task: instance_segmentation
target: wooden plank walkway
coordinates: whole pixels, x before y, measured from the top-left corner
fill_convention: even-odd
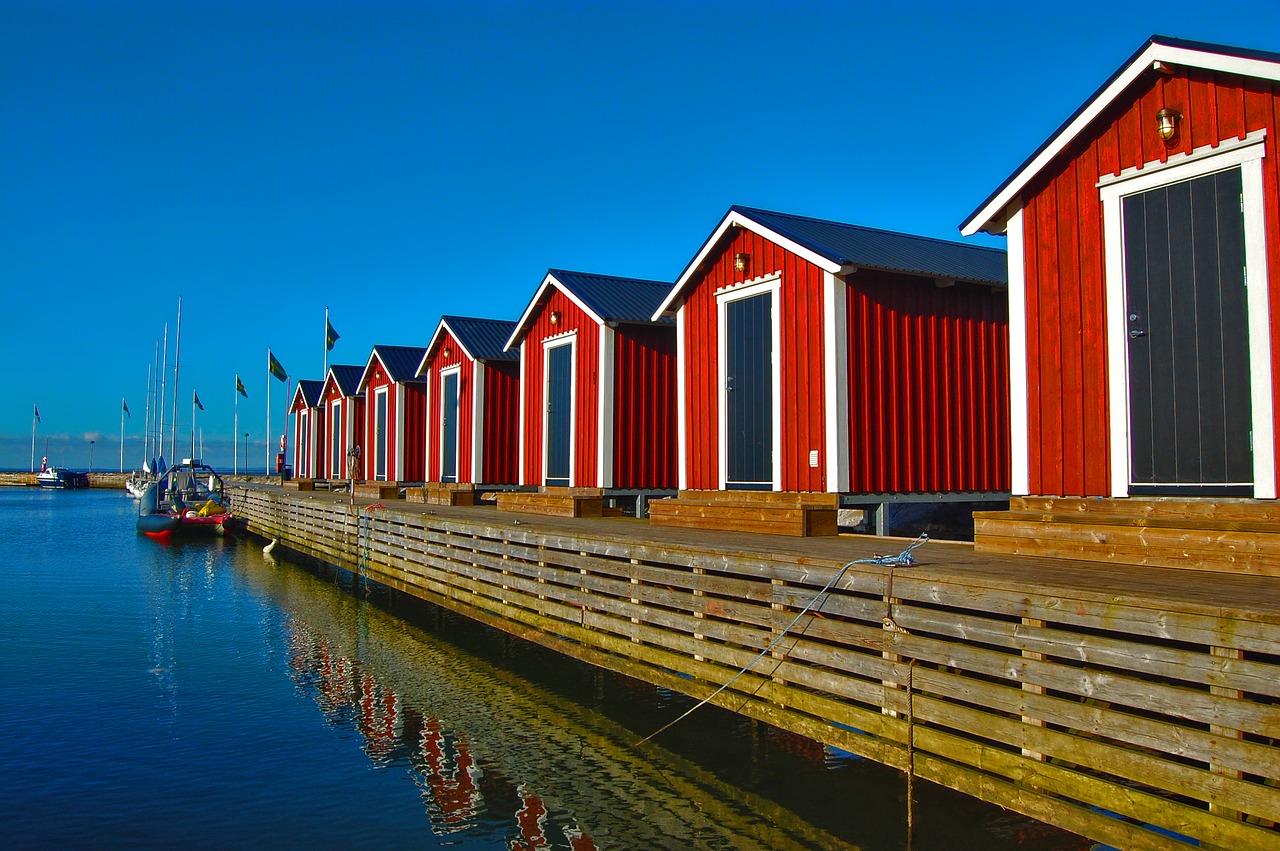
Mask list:
[[[349,506],[347,496],[237,487],[235,504],[257,534],[587,662],[700,698],[706,697],[759,655],[807,606],[814,605],[759,663],[711,702],[1123,849],[1169,848],[1170,838],[1141,826],[1148,823],[1218,848],[1280,848],[1280,581],[1269,578],[974,553],[972,546],[933,542],[918,551],[914,567],[855,566],[840,574],[847,562],[902,550],[907,541],[856,536],[804,539],[654,526],[632,519],[563,519],[497,512],[487,507],[426,506],[399,501]],[[815,605],[815,596],[839,574],[839,582]]]

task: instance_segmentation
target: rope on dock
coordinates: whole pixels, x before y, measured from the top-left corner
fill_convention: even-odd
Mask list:
[[[928,533],[923,533],[896,556],[879,556],[851,561],[844,565],[777,636],[744,667],[724,684],[673,720],[637,742],[634,747],[644,745],[687,717],[726,690],[763,658],[793,629],[803,616],[811,611],[820,610],[827,598],[828,593],[840,580],[849,569],[857,565],[887,566],[891,577],[893,567],[914,565],[913,552],[928,541]]]

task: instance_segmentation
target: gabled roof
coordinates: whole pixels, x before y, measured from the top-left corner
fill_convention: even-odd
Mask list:
[[[517,325],[514,321],[452,316],[443,316],[427,347],[415,373],[420,375],[429,357],[436,349],[446,331],[459,343],[468,359],[475,361],[499,360],[506,361],[519,361],[519,353],[505,351],[504,346]]]
[[[319,380],[310,380],[300,379],[297,383],[291,407],[296,406],[299,395],[307,407],[314,408],[320,406],[324,382]]]
[[[421,362],[426,350],[420,347],[375,345],[361,375],[358,391],[363,391],[367,384],[372,366],[375,360],[379,361],[393,382],[419,384],[420,380],[416,378],[416,369]]]
[[[363,375],[364,367],[356,365],[335,365],[330,365],[326,383],[332,378],[342,396],[348,397],[356,395],[359,391],[361,380]]]
[[[961,224],[961,233],[969,235],[982,231],[1000,233],[1004,231],[1006,210],[1032,179],[1083,132],[1091,123],[1143,74],[1156,72],[1157,67],[1192,67],[1280,82],[1280,54],[1153,35],[1007,179]]]
[[[505,348],[512,349],[523,335],[536,308],[544,299],[551,287],[559,288],[597,323],[672,324],[672,318],[655,318],[654,312],[672,285],[664,282],[549,269],[542,283],[527,307],[507,341]]]
[[[668,311],[731,227],[740,227],[755,232],[831,273],[845,273],[858,268],[877,269],[923,276],[975,282],[1001,286],[1007,285],[1007,255],[1003,249],[973,245],[735,205],[729,210],[669,291],[654,315]]]

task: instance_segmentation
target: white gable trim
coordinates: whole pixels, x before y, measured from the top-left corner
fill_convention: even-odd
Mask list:
[[[1150,162],[1128,179],[1111,181],[1099,188],[1102,204],[1105,253],[1111,461],[1111,496],[1121,497],[1129,495],[1130,476],[1127,334],[1123,244],[1122,200],[1127,196],[1231,168],[1241,168],[1245,241],[1245,269],[1247,288],[1255,498],[1276,498],[1276,456],[1272,364],[1272,331],[1270,323],[1264,190],[1262,165],[1265,154],[1264,132],[1251,133],[1243,145],[1221,146],[1216,150],[1204,149],[1165,164]]]
[[[810,249],[804,247],[751,219],[739,211],[731,210],[725,217],[712,235],[703,245],[696,256],[689,264],[652,317],[655,322],[668,311],[719,241],[730,228],[737,226],[755,233],[828,272],[836,273],[841,271],[841,266]]]
[[[549,287],[554,287],[559,290],[595,322],[600,325],[604,325],[605,321],[592,310],[568,288],[558,281],[552,273],[548,273],[518,321],[514,330],[504,347],[504,351],[508,351],[523,335],[529,322],[543,295]]]
[[[1178,66],[1192,67],[1272,81],[1280,81],[1280,63],[1265,60],[1245,58],[1156,43],[1152,44],[1135,59],[1065,127],[1057,133],[1038,155],[1017,172],[1002,189],[961,227],[961,234],[968,236],[990,228],[1002,218],[1007,207],[1014,203],[1029,182],[1070,144],[1137,79],[1157,62]]]

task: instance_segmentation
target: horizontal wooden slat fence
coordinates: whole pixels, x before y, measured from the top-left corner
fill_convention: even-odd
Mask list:
[[[1037,593],[1031,567],[1025,588],[1002,587],[930,560],[927,565],[891,568],[858,564],[754,667],[711,701],[715,704],[1120,848],[1165,849],[1178,842],[1143,825],[1153,825],[1218,849],[1280,848],[1280,627],[1273,615],[1215,611],[1211,607],[1100,602],[1096,594]],[[448,516],[255,489],[237,489],[236,506],[257,534],[583,661],[704,699],[755,658],[845,565],[830,559],[741,551],[711,544],[646,540],[634,520],[627,534],[567,531],[472,508],[472,516]]]

